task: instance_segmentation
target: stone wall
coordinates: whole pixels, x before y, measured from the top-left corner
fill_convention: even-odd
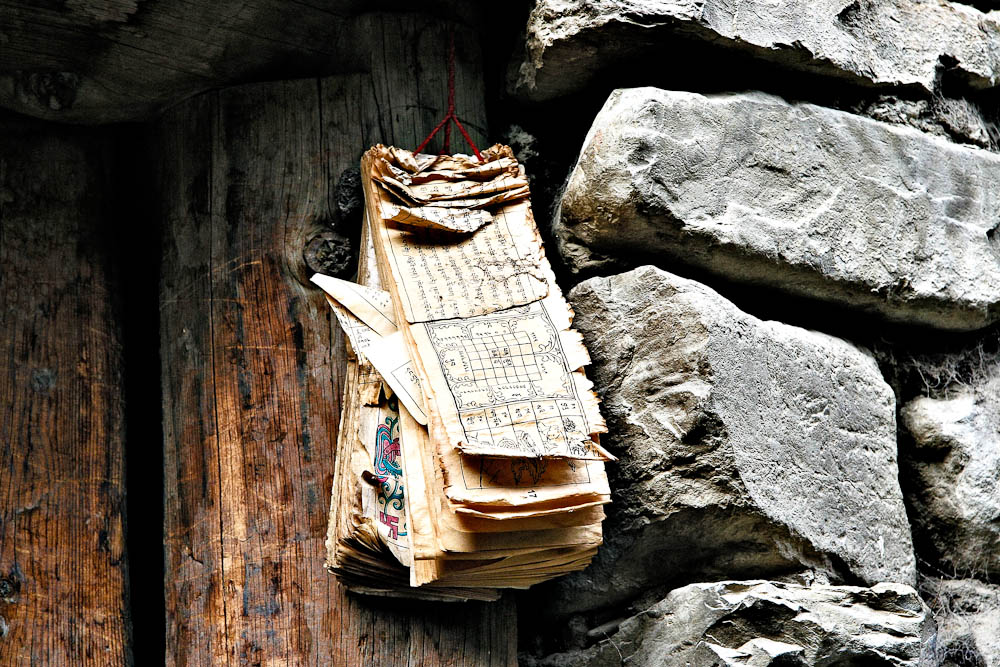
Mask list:
[[[614,497],[605,526],[606,541],[590,569],[522,594],[521,661],[530,665],[1000,665],[1000,137],[1000,10],[943,0],[695,1],[683,0],[537,0],[508,73],[511,138],[535,175],[537,214],[559,254],[563,280],[593,359],[591,369],[609,425],[607,447],[621,459],[611,469]]]

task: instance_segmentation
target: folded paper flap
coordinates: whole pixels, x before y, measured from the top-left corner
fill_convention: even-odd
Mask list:
[[[530,194],[527,185],[520,187],[491,194],[487,196],[482,196],[475,198],[437,199],[433,201],[433,205],[439,207],[461,208],[466,209],[479,209],[493,207],[499,204],[507,203],[526,198]]]
[[[532,531],[525,531],[506,533],[449,533],[443,536],[442,543],[444,552],[459,553],[476,552],[486,554],[490,552],[503,553],[510,550],[512,543],[523,547],[535,547],[598,546],[602,541],[601,525],[589,526]]]
[[[350,349],[362,362],[367,363],[366,353],[373,343],[382,337],[377,332],[363,322],[330,296],[326,294],[326,299],[337,320],[345,334]]]
[[[482,507],[566,507],[610,497],[610,488],[602,461],[563,459],[492,457],[461,454],[448,446],[438,446],[438,453],[445,494],[451,502]]]
[[[420,378],[416,371],[403,337],[402,332],[398,332],[383,337],[372,343],[366,353],[372,364],[377,369],[384,380],[407,408],[412,416],[421,424],[427,424],[427,416],[425,398]]]
[[[464,506],[456,508],[456,514],[483,519],[495,522],[506,521],[512,522],[522,519],[531,519],[554,516],[561,516],[591,508],[599,507],[610,502],[610,496],[596,500],[586,501],[568,508],[562,506],[553,508],[537,508],[529,506],[525,508],[520,508],[505,512],[489,511],[484,511],[471,506]]]
[[[401,400],[420,423],[425,424],[427,419],[424,396],[419,377],[413,368],[413,363],[402,335],[398,330],[388,335],[381,335],[345,308],[331,296],[327,295],[328,302],[360,362],[370,365],[376,369],[383,380]]]
[[[400,179],[407,184],[417,184],[435,181],[491,180],[502,175],[516,177],[520,175],[519,165],[513,157],[503,156],[489,161],[458,169],[448,169],[434,168],[412,174],[407,174]]]
[[[476,199],[512,190],[520,190],[527,185],[526,179],[519,174],[501,173],[488,181],[466,180],[428,180],[408,185],[382,171],[380,183],[389,187],[390,191],[414,202],[424,204],[446,200]]]
[[[487,511],[482,511],[470,506],[457,507],[455,513],[446,516],[450,528],[464,532],[505,532],[591,525],[600,523],[606,518],[600,503],[592,506],[588,503],[586,507],[550,514],[540,515],[531,513],[526,515],[518,508],[507,511],[496,511],[494,507]],[[533,507],[526,512],[534,512]]]
[[[366,286],[317,273],[311,277],[311,281],[320,287],[333,299],[381,336],[387,336],[398,329],[390,293],[384,290]]]

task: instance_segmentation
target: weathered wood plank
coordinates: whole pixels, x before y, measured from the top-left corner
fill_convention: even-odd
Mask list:
[[[124,436],[121,331],[114,305],[115,284],[109,273],[110,188],[105,175],[105,136],[0,117],[0,339],[4,345],[0,357],[0,572],[0,665],[122,665],[131,663],[124,528]]]
[[[414,146],[445,112],[447,27],[439,21],[413,16],[370,16],[360,28],[384,41],[386,51],[372,54],[365,74],[237,87],[195,98],[168,112],[156,129],[160,212],[165,228],[161,309],[161,350],[164,396],[167,641],[169,664],[507,665],[515,663],[515,620],[511,599],[494,604],[410,605],[349,596],[324,569],[326,524],[344,368],[342,338],[322,295],[310,285],[301,252],[312,236],[326,229],[337,175],[357,165],[363,150],[378,141]],[[460,82],[468,87],[458,106],[478,141],[482,141],[485,118],[478,48],[473,37],[457,34]]]

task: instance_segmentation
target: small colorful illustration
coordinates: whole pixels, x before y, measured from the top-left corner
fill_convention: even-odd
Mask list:
[[[398,405],[394,396],[389,402],[382,422],[377,427],[375,436],[374,471],[379,483],[377,498],[380,509],[378,514],[379,520],[387,529],[389,538],[396,540],[407,535],[405,519],[404,489],[402,478],[402,456],[399,438],[399,424]]]

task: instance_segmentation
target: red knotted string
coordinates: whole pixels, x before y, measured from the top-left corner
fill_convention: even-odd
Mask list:
[[[448,108],[445,116],[415,150],[414,153],[420,153],[443,126],[445,133],[441,154],[448,152],[449,148],[451,129],[450,121],[454,122],[462,136],[472,149],[478,161],[483,162],[481,154],[457,116],[455,109],[455,57],[454,32],[450,30],[449,37],[448,88]]]

